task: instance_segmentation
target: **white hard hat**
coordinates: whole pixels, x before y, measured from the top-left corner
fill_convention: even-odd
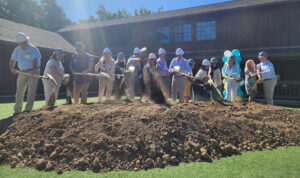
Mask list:
[[[184,52],[181,48],[177,48],[176,53],[176,55],[183,55],[184,53]]]
[[[29,37],[25,34],[21,32],[18,32],[16,35],[16,43],[20,43],[25,42],[29,40]]]
[[[205,66],[210,66],[211,64],[208,59],[205,59],[202,61],[202,65]]]
[[[165,49],[161,48],[160,48],[158,52],[159,56],[161,54],[166,54],[166,53]]]
[[[109,48],[105,48],[103,51],[103,53],[111,53],[111,50]]]
[[[136,54],[140,54],[141,51],[140,48],[137,47],[135,48],[133,53]]]
[[[149,59],[156,59],[156,55],[154,53],[150,53],[149,55]]]

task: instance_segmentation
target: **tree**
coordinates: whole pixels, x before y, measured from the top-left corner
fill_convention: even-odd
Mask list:
[[[44,28],[51,31],[56,31],[62,28],[67,25],[69,25],[72,23],[70,19],[67,18],[62,7],[58,5],[56,0],[42,0],[41,3],[41,7],[43,11]]]
[[[56,31],[62,28],[67,25],[72,24],[71,20],[66,17],[64,11],[61,6],[58,6],[56,0],[41,0],[41,4],[38,4],[37,0],[0,0],[0,17],[20,23],[41,28],[52,31]]]
[[[43,14],[42,10],[36,0],[21,0],[23,1],[17,0],[0,0],[0,17],[20,23],[21,23],[37,27],[43,27]]]

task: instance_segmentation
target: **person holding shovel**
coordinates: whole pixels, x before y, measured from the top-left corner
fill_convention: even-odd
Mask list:
[[[195,77],[199,80],[202,81],[203,84],[204,85],[199,88],[200,90],[199,94],[200,94],[198,99],[197,100],[209,101],[210,96],[209,93],[209,92],[211,88],[208,82],[209,78],[208,77],[209,73],[209,69],[211,65],[211,64],[208,59],[204,59],[202,62],[202,66],[197,73]]]
[[[115,83],[114,81],[115,98],[116,100],[120,100],[123,93],[124,94],[125,92],[125,84],[126,86],[124,79],[125,78],[126,62],[125,54],[123,52],[119,52],[117,56],[117,60],[115,64]]]
[[[74,102],[75,104],[79,104],[79,97],[81,94],[81,103],[86,105],[87,101],[89,84],[91,80],[91,76],[77,75],[75,74],[81,73],[85,74],[91,71],[93,64],[93,60],[89,54],[85,51],[85,45],[81,42],[77,42],[75,45],[75,49],[76,53],[72,56],[72,59],[69,67],[72,72],[74,76],[74,90],[73,88]]]
[[[52,106],[54,105],[56,100],[57,100],[58,95],[61,84],[64,77],[69,77],[67,76],[69,75],[64,73],[64,68],[62,64],[62,59],[63,61],[64,54],[62,49],[58,48],[59,49],[55,49],[55,50],[47,63],[44,72],[44,76],[46,76],[46,77],[50,74],[54,79],[56,81],[57,85],[56,85],[50,80],[46,79],[42,79],[44,88],[45,102],[46,106]],[[53,97],[55,98],[50,98]],[[50,100],[52,99],[53,101]]]
[[[160,48],[158,52],[159,56],[159,58],[157,60],[156,67],[156,71],[158,74],[160,78],[161,83],[163,88],[162,89],[164,93],[166,99],[170,97],[170,78],[169,71],[166,59],[166,53],[165,49],[161,48]]]
[[[216,87],[212,86],[214,84],[210,83],[211,87],[210,94],[211,100],[219,101],[223,100],[223,99],[219,92],[222,90],[222,79],[221,72],[217,65],[218,63],[218,59],[216,57],[212,57],[210,61],[211,65],[211,70],[210,74],[209,74],[214,83]]]
[[[184,103],[188,103],[188,102],[191,97],[191,86],[193,82],[192,76],[194,75],[192,73],[191,76],[186,76],[185,86],[184,99]],[[188,62],[191,69],[193,70],[194,67],[196,63],[195,62],[193,59],[189,59]]]
[[[264,94],[266,101],[267,104],[269,104],[273,105],[273,95],[275,87],[277,83],[277,79],[275,73],[274,67],[272,63],[269,61],[267,57],[268,57],[266,52],[262,51],[263,52],[260,52],[258,57],[260,60],[262,62],[257,65],[257,73],[260,80],[262,80],[263,84],[263,88]]]
[[[11,73],[16,75],[19,72],[15,68],[17,63],[20,72],[27,73],[34,75],[38,75],[40,72],[41,56],[40,52],[37,47],[34,46],[28,42],[29,38],[27,35],[19,31],[16,35],[16,42],[18,45],[14,50],[11,56],[11,59],[9,63]],[[28,76],[19,74],[17,80],[17,86],[15,98],[14,115],[18,114],[22,112],[23,101],[25,92],[27,87],[27,103],[24,111],[29,113],[32,109],[34,104],[36,92],[38,81],[37,77]]]
[[[109,79],[101,79],[100,77],[99,84],[98,101],[102,103],[103,99],[104,91],[106,91],[106,100],[110,100],[111,95],[115,78],[115,74],[114,76],[115,70],[115,61],[112,57],[111,55],[111,51],[109,48],[105,48],[103,51],[103,56],[95,66],[95,72],[102,72],[106,73],[110,76]]]
[[[251,102],[255,100],[255,97],[257,88],[255,84],[256,82],[257,73],[256,70],[256,66],[254,60],[250,59],[246,61],[245,68],[244,73],[245,71],[245,89],[249,98],[248,97],[248,102]]]
[[[190,75],[192,74],[192,70],[187,60],[183,58],[184,51],[180,48],[179,47],[176,51],[176,55],[177,57],[172,59],[172,60],[169,67],[169,71],[173,74],[172,81],[172,86],[171,84],[172,90],[172,96],[173,102],[176,102],[177,96],[178,92],[179,94],[179,102],[182,103],[184,102],[184,98],[185,84],[186,76],[181,74],[185,74]]]
[[[240,73],[241,71],[239,66],[235,61],[235,56],[233,55],[231,56],[230,56],[228,60],[224,65],[222,69],[222,74],[225,79],[225,83],[227,96],[226,100],[229,101],[235,101],[236,99],[237,94],[237,90],[239,86],[239,84],[238,80],[241,78]]]

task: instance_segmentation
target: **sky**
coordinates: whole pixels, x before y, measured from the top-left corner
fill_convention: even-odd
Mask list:
[[[144,7],[152,11],[156,11],[159,7],[163,6],[164,7],[163,11],[167,11],[185,8],[198,6],[223,2],[230,0],[57,0],[58,4],[64,8],[66,15],[70,19],[75,22],[78,22],[78,19],[87,19],[91,15],[97,17],[96,13],[98,6],[102,3],[106,7],[107,11],[115,12],[119,9],[126,8],[133,16],[134,10],[140,7]]]

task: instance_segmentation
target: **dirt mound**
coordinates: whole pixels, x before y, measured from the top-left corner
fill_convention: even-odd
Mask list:
[[[222,105],[218,103],[196,103],[172,105],[164,105],[148,104],[139,102],[122,101],[124,102],[112,102],[101,104],[59,106],[51,111],[43,109],[29,113],[19,115],[13,118],[13,122],[0,137],[0,164],[5,165],[11,165],[11,167],[26,167],[49,171],[54,170],[61,172],[67,170],[92,170],[96,172],[103,172],[113,170],[137,170],[155,167],[164,167],[168,165],[176,165],[181,162],[202,161],[209,161],[234,154],[238,154],[243,151],[270,149],[285,145],[300,145],[300,112],[279,107],[258,104],[236,103]]]

